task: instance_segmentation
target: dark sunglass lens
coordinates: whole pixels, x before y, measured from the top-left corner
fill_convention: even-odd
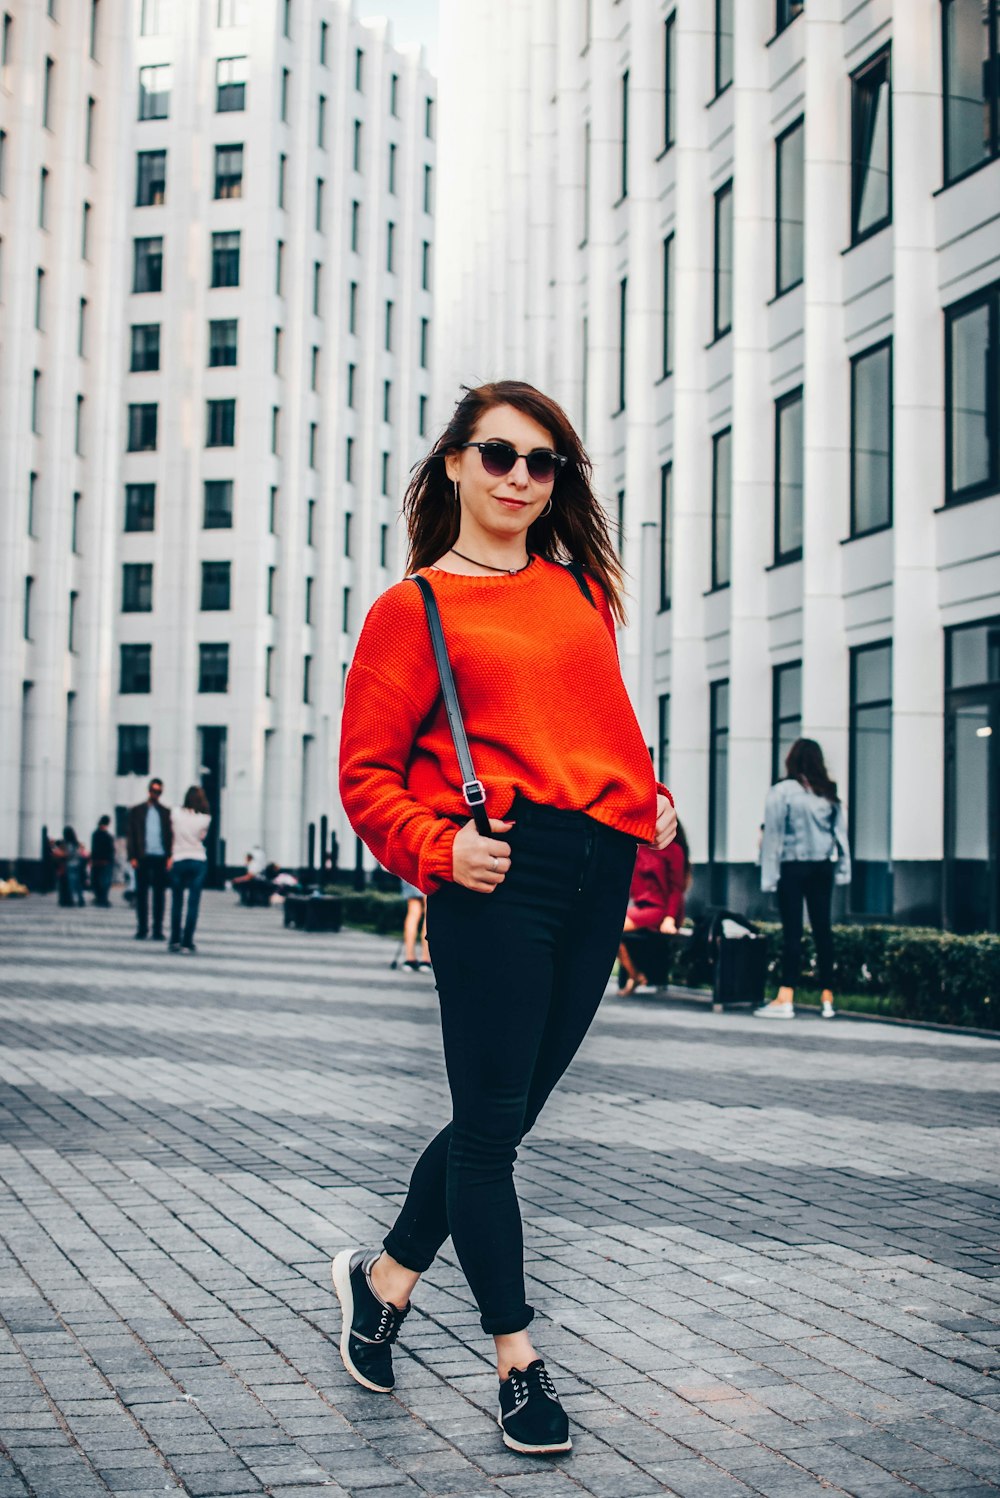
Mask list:
[[[537,482],[549,482],[554,478],[557,466],[555,457],[552,453],[542,450],[531,452],[527,457],[526,464],[530,477]]]
[[[493,476],[503,476],[510,472],[516,463],[517,455],[514,449],[510,444],[501,442],[488,442],[483,444],[480,450],[484,470]]]

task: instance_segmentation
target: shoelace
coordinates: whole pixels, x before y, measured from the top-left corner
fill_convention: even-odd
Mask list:
[[[549,1397],[557,1400],[557,1396],[554,1384],[546,1368],[542,1365],[531,1371],[533,1371],[542,1392]]]
[[[392,1344],[396,1339],[403,1321],[408,1313],[409,1307],[403,1310],[383,1304],[380,1311],[379,1325],[372,1340],[377,1343]]]
[[[531,1383],[535,1383],[544,1395],[558,1402],[558,1396],[553,1381],[543,1363],[536,1367],[530,1367],[524,1374],[519,1370],[511,1370],[510,1377],[515,1404],[519,1405],[528,1398]]]

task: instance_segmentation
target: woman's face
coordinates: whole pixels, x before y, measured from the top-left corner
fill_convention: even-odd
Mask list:
[[[526,532],[552,497],[553,481],[539,482],[529,476],[524,457],[519,457],[510,472],[498,477],[486,472],[478,448],[468,448],[447,454],[445,467],[449,480],[458,482],[464,519],[471,519],[485,532],[508,540]],[[483,415],[469,438],[471,442],[500,441],[510,443],[518,454],[527,454],[536,449],[556,450],[551,433],[527,415],[508,405],[493,407]]]

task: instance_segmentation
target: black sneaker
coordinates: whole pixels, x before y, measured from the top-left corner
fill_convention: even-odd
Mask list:
[[[179,953],[181,950],[181,943],[178,941],[171,941],[168,950],[172,953]]]
[[[498,1423],[502,1429],[504,1442],[510,1449],[527,1454],[546,1454],[569,1451],[571,1447],[567,1416],[560,1403],[554,1384],[541,1359],[536,1359],[524,1370],[512,1369],[508,1378],[500,1382]]]
[[[375,1392],[390,1392],[394,1386],[391,1346],[410,1307],[401,1310],[382,1300],[374,1290],[370,1277],[372,1265],[380,1255],[380,1249],[366,1254],[363,1250],[345,1249],[335,1257],[332,1264],[333,1283],[343,1312],[343,1328],[340,1343],[341,1356],[347,1370],[360,1385]]]
[[[400,965],[400,971],[410,973],[419,973],[420,969],[419,963],[415,960],[404,960]]]

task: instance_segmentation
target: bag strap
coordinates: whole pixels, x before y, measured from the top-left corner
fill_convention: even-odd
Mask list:
[[[475,772],[459,703],[436,598],[432,587],[426,577],[411,575],[409,579],[418,586],[423,599],[446,712],[462,778],[462,793],[480,835],[486,837],[492,836],[485,804],[485,790]]]
[[[593,608],[597,607],[594,601],[581,564],[577,560],[573,559],[563,564],[574,579],[584,597]]]

